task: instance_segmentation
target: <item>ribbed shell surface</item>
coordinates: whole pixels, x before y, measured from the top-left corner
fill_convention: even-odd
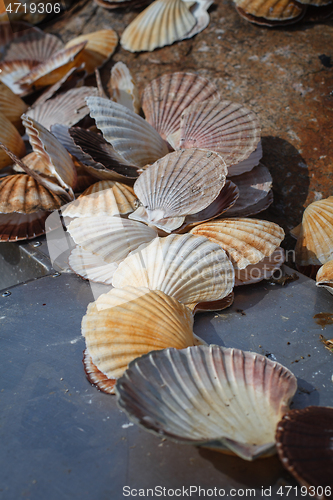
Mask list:
[[[135,113],[139,114],[141,108],[138,90],[135,83],[133,78],[127,66],[122,62],[117,62],[112,68],[110,81],[108,86],[110,95],[113,101],[123,105]]]
[[[222,159],[218,154],[205,150],[191,149],[171,153],[147,168],[140,176],[134,184],[134,190],[146,213],[146,221],[163,227],[163,219],[178,217],[196,213],[207,207],[219,194],[225,183],[227,171]],[[130,217],[135,219],[135,212]],[[183,221],[181,220],[177,227],[181,225]]]
[[[233,165],[247,158],[256,148],[260,139],[260,126],[257,116],[251,111],[240,104],[233,103],[229,101],[210,100],[205,102],[193,104],[186,109],[181,117],[179,148],[201,148],[206,149],[220,153],[227,165]]]
[[[200,102],[210,99],[219,99],[220,95],[215,85],[205,78],[192,73],[178,72],[164,75],[152,81],[144,90],[142,97],[142,106],[146,119],[158,132],[166,140],[168,136],[178,131],[180,124],[180,119],[183,112],[187,107],[193,103]]]
[[[257,17],[261,17],[272,20],[280,21],[294,18],[298,16],[302,13],[302,9],[300,5],[299,7],[296,2],[291,0],[234,0],[236,5],[244,10],[245,12]]]
[[[196,237],[189,234],[182,235],[171,235],[165,238],[157,238],[147,245],[140,247],[129,255],[119,266],[114,275],[112,283],[114,287],[121,287],[132,286],[139,287],[143,286],[153,290],[159,290],[183,303],[192,309],[197,303],[222,299],[232,291],[234,283],[234,272],[232,264],[227,257],[224,251],[217,245],[212,243],[204,237]]]
[[[193,320],[192,314],[188,308],[173,298],[168,296],[162,292],[141,288],[128,287],[123,289],[113,289],[109,292],[100,296],[95,302],[89,304],[87,312],[82,321],[82,334],[85,338],[88,351],[94,364],[109,378],[117,378],[122,375],[130,361],[153,350],[173,347],[180,349],[194,344],[193,331],[192,333]]]
[[[308,206],[304,212],[303,216],[301,229],[296,246],[296,263],[301,266],[314,265],[320,265],[324,264],[333,258],[333,196],[313,203]]]
[[[109,216],[131,213],[135,208],[137,203],[137,199],[132,190],[123,184],[111,181],[100,181],[87,188],[85,192],[80,195],[78,199],[69,204],[63,211],[63,216],[74,217]]]
[[[186,3],[182,0],[156,0],[136,17],[125,30],[121,38],[121,45],[127,50],[132,52],[147,51],[151,51],[158,47],[163,47],[185,38],[186,36],[196,24],[196,20]]]
[[[116,390],[119,405],[133,421],[152,431],[180,442],[205,446],[231,451],[248,460],[252,460],[263,454],[274,454],[276,425],[287,410],[289,402],[296,391],[297,385],[296,379],[292,373],[281,365],[255,353],[215,346],[188,347],[180,351],[172,349],[151,353],[131,363],[124,375],[117,383]]]
[[[22,60],[18,61],[4,61],[0,62],[0,80],[6,85],[17,95],[25,95],[28,91],[28,86],[20,83],[21,78],[27,75],[31,72],[33,68],[37,67],[38,63],[34,61],[26,60]]]
[[[8,242],[9,241],[18,241],[37,237],[45,233],[45,221],[50,214],[49,212],[42,211],[34,212],[30,214],[18,213],[0,214],[0,241]]]
[[[5,116],[0,113],[0,142],[4,144],[9,150],[17,156],[21,157],[25,155],[26,151],[25,145],[18,131],[10,121]],[[5,167],[12,164],[13,162],[3,149],[0,149],[0,170]]]
[[[141,167],[153,162],[169,153],[167,145],[150,124],[141,117],[124,106],[109,100],[98,97],[90,97],[86,100],[90,110],[91,116],[95,119],[97,127],[101,130],[105,139],[112,144],[115,149],[122,157],[133,165]]]
[[[254,219],[232,218],[205,223],[195,227],[190,231],[192,234],[204,236],[221,246],[227,253],[235,268],[243,269],[249,265],[258,263],[265,257],[269,257],[280,244],[284,237],[284,232],[282,228],[276,224],[271,222]]]
[[[5,55],[4,60],[9,61],[28,60],[35,61],[40,63],[46,61],[56,53],[62,50],[64,46],[60,39],[51,34],[40,31],[29,31],[28,33],[22,32],[22,36],[12,41],[12,42],[7,49]]]
[[[254,167],[258,165],[263,153],[261,141],[259,141],[257,148],[252,152],[248,158],[228,167],[228,177],[238,176],[244,173],[251,171]]]
[[[112,278],[118,266],[117,262],[108,263],[100,256],[86,250],[79,246],[78,246],[72,250],[68,261],[71,268],[75,273],[83,278],[93,282],[108,284],[112,284]]]
[[[24,174],[17,174],[15,175],[11,175],[0,180],[0,213],[9,213],[16,212],[30,214],[42,210],[50,211],[59,209],[62,203],[60,199],[54,194],[38,183],[35,179],[28,175]]]

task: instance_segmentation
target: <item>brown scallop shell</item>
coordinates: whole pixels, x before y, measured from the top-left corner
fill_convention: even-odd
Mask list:
[[[331,494],[333,487],[333,478],[332,474],[333,466],[333,451],[332,447],[333,435],[333,407],[324,407],[310,406],[300,410],[290,410],[277,425],[276,438],[276,445],[279,457],[285,467],[300,483],[308,489],[310,496],[322,500],[331,498]]]
[[[271,222],[253,219],[232,218],[213,221],[197,226],[190,231],[193,234],[203,236],[220,245],[227,253],[235,268],[236,269],[243,269],[252,264],[256,264],[266,257],[269,257],[279,246],[284,237],[284,232],[282,228],[276,224]]]
[[[249,156],[249,157],[236,164],[232,165],[228,168],[228,177],[238,176],[244,173],[251,171],[254,167],[258,165],[263,154],[261,141],[260,140],[257,147]]]
[[[5,116],[0,113],[0,142],[13,152],[19,157],[25,156],[26,149],[23,141],[18,131],[10,121]],[[12,164],[12,160],[6,153],[3,149],[0,149],[0,170],[5,167]]]
[[[285,255],[284,251],[280,246],[268,257],[266,257],[259,262],[255,264],[249,265],[243,269],[235,269],[235,286],[245,285],[255,283],[267,279],[271,278],[275,271],[277,271],[285,261]]]
[[[248,14],[261,18],[263,18],[274,21],[278,21],[289,20],[298,17],[302,12],[302,6],[300,6],[293,0],[234,0],[237,7],[243,9]]]
[[[45,233],[45,222],[50,213],[43,210],[42,211],[34,212],[30,214],[18,213],[0,214],[0,241],[8,242],[9,241],[17,241],[35,238]]]
[[[29,93],[29,86],[21,83],[22,77],[29,75],[32,70],[37,67],[39,63],[35,61],[27,60],[20,60],[18,61],[4,61],[0,62],[0,80],[11,89],[14,94],[23,96]]]
[[[118,37],[116,32],[110,28],[98,31],[87,34],[81,35],[71,40],[66,44],[65,49],[71,48],[84,42],[86,44],[78,59],[78,65],[84,64],[85,69],[89,75],[94,73],[95,69],[103,65],[111,56],[115,50],[118,43]]]
[[[316,277],[316,285],[319,287],[323,287],[328,290],[332,295],[333,293],[333,260],[331,260],[327,262],[318,270]]]
[[[0,113],[8,118],[9,121],[17,128],[22,127],[21,116],[28,108],[22,99],[12,92],[13,91],[2,82],[0,82]]]
[[[215,85],[205,78],[191,73],[178,72],[170,74],[166,74],[152,81],[144,90],[142,97],[142,106],[146,119],[157,131],[164,139],[179,130],[181,115],[186,108],[193,103],[200,102],[210,99],[219,99],[220,95]]]

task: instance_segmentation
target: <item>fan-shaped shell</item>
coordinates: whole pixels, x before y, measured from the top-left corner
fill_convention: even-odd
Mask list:
[[[228,216],[233,217],[243,217],[256,214],[259,211],[267,209],[273,198],[269,196],[272,185],[272,178],[267,168],[260,164],[250,171],[238,176],[232,177],[232,181],[235,183],[239,190],[239,196],[235,204],[230,209],[228,212]],[[263,207],[261,204],[263,201]]]
[[[21,36],[12,41],[5,51],[5,55],[4,60],[9,61],[29,60],[38,62],[40,63],[46,61],[56,53],[62,50],[64,46],[60,39],[54,35],[38,30],[31,31],[29,30],[21,33]]]
[[[62,124],[70,127],[78,122],[89,114],[89,109],[86,104],[85,98],[92,95],[97,95],[97,89],[93,87],[81,87],[68,90],[68,91],[59,95],[58,96],[32,108],[25,115],[33,119],[44,127],[49,130],[53,124]]]
[[[333,433],[333,408],[329,407],[321,407],[311,406],[300,410],[292,410],[286,414],[278,424],[276,434],[276,446],[281,461],[284,466],[300,483],[308,488],[310,495],[322,500],[331,498],[331,493],[333,486],[332,472],[333,464],[333,451],[332,447]]]
[[[112,100],[118,103],[123,105],[135,113],[139,114],[141,108],[138,90],[135,83],[133,78],[128,68],[125,64],[121,62],[117,62],[113,67],[111,71],[111,76],[108,88]]]
[[[260,127],[259,122],[255,114],[244,106],[240,104],[233,103],[229,101],[211,100],[203,102],[192,104],[184,111],[181,117],[179,148],[202,148],[217,152],[221,155],[228,166],[235,164],[247,158],[256,148],[260,139]]]
[[[130,218],[143,220],[156,226],[168,232],[181,226],[184,221],[185,215],[196,213],[206,208],[219,194],[225,183],[227,170],[218,154],[206,150],[190,149],[171,153],[147,168],[140,176],[134,185],[134,191],[143,206],[131,215]]]
[[[112,216],[115,215],[127,214],[135,209],[137,203],[137,199],[132,190],[123,184],[111,181],[100,181],[89,187],[79,198],[68,205],[62,212],[63,216],[72,217]]]
[[[278,270],[285,261],[285,254],[282,248],[278,247],[269,257],[266,257],[256,264],[249,265],[243,269],[235,269],[235,286],[245,285],[258,282],[264,279],[270,279],[274,272]]]
[[[165,142],[151,126],[140,116],[132,112],[126,107],[109,100],[98,97],[88,97],[87,102],[91,116],[95,119],[97,127],[102,131],[104,137],[124,159],[134,165],[142,167],[149,163],[151,163],[164,156],[168,153],[168,148]]]
[[[284,232],[282,228],[276,224],[271,222],[253,219],[232,218],[205,223],[195,227],[190,231],[192,234],[204,236],[218,244],[225,250],[236,269],[245,269],[248,265],[258,263],[265,257],[269,257],[280,244],[284,237]]]
[[[128,255],[130,251],[137,249],[141,244],[149,242],[158,235],[152,228],[140,223],[122,218],[106,216],[99,216],[97,217],[90,217],[78,218],[72,221],[68,226],[68,230],[75,242],[86,250],[99,256],[108,263],[121,261]]]
[[[316,277],[316,285],[319,287],[323,287],[328,290],[332,295],[333,293],[333,260],[330,260],[319,269],[317,274]]]
[[[19,133],[12,123],[5,116],[0,113],[0,142],[16,155],[20,157],[24,156],[26,151],[24,143]],[[12,162],[11,158],[8,156],[4,150],[0,149],[0,170],[5,167],[11,164]]]
[[[297,383],[293,374],[283,366],[259,354],[215,346],[189,347],[180,351],[172,349],[151,353],[131,363],[124,375],[117,383],[116,390],[119,405],[127,414],[129,418],[149,430],[183,443],[194,444],[235,453],[247,460],[252,460],[260,456],[275,453],[275,431],[277,423],[288,409],[289,402],[296,391]]]
[[[25,115],[22,115],[22,122],[26,129],[32,148],[41,159],[47,166],[52,175],[57,181],[59,185],[59,193],[68,193],[68,196],[72,199],[74,198],[73,187],[75,186],[76,178],[76,171],[73,163],[67,151],[61,144],[48,130],[31,118]]]
[[[82,321],[82,334],[85,338],[88,352],[97,368],[105,374],[110,379],[115,379],[122,375],[130,361],[153,350],[169,347],[180,349],[195,344],[192,330],[193,318],[190,310],[173,298],[159,291],[152,291],[146,288],[127,287],[123,289],[113,289],[109,292],[100,296],[94,303],[89,304],[87,312]]]
[[[96,69],[103,65],[111,56],[115,50],[118,43],[118,37],[116,32],[110,28],[82,35],[71,40],[65,46],[66,49],[73,47],[83,42],[86,44],[78,59],[78,65],[85,64],[85,70],[87,71],[88,75],[93,73]]]
[[[321,265],[333,259],[333,195],[328,198],[310,204],[304,211],[301,230],[297,240],[296,249],[296,263],[301,266],[316,265]]]
[[[35,179],[28,175],[24,174],[17,174],[8,176],[0,180],[0,213],[8,213],[17,212],[29,214],[42,210],[53,211],[51,210],[59,209],[62,203],[59,198],[41,185],[37,183]]]
[[[236,5],[247,13],[257,17],[262,17],[270,20],[274,20],[279,21],[291,19],[297,17],[302,13],[302,9],[295,1],[291,0],[265,0],[264,2],[257,0],[234,0]]]
[[[82,42],[72,47],[60,51],[51,56],[48,60],[41,63],[35,67],[25,76],[20,79],[18,83],[27,87],[33,86],[34,88],[38,88],[56,83],[59,79],[65,75],[71,68],[80,66],[77,55],[84,49],[86,42]]]
[[[113,276],[118,266],[118,262],[107,262],[100,256],[86,250],[79,246],[77,246],[72,251],[69,257],[68,262],[70,267],[76,274],[85,279],[94,282],[106,284],[111,284]]]
[[[13,91],[2,82],[0,82],[0,113],[8,118],[9,121],[17,128],[22,127],[21,119],[21,115],[29,108],[22,99],[12,92]]]
[[[45,233],[45,221],[50,214],[50,212],[46,212],[43,210],[29,214],[19,213],[0,214],[0,241],[8,242],[9,241],[16,241],[30,239],[37,237]]]
[[[151,51],[158,47],[163,47],[171,44],[176,41],[184,39],[196,24],[196,20],[186,3],[182,0],[156,0],[136,17],[125,30],[121,38],[121,45],[127,50],[132,52],[147,51]]]
[[[21,60],[17,61],[4,61],[0,62],[0,80],[7,86],[11,89],[14,94],[23,96],[27,94],[29,90],[28,86],[20,83],[21,78],[29,74],[32,70],[34,68],[38,66],[38,62],[34,61],[26,60]]]
[[[142,97],[142,106],[146,119],[157,131],[164,139],[179,130],[181,115],[186,108],[193,103],[200,102],[210,99],[219,99],[220,95],[215,85],[205,78],[191,73],[178,72],[170,74],[166,74],[152,81],[144,90]]]
[[[234,271],[231,263],[219,246],[202,237],[196,237],[189,234],[183,235],[171,235],[165,238],[156,238],[151,243],[142,246],[128,256],[119,266],[114,275],[112,283],[114,287],[121,287],[132,286],[139,287],[143,286],[153,290],[159,290],[183,303],[192,309],[198,303],[207,301],[220,300],[232,292],[234,281]]]

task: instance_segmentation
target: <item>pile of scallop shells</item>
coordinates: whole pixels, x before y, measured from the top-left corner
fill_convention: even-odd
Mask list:
[[[286,413],[297,386],[295,377],[289,370],[259,354],[208,345],[193,332],[194,315],[201,311],[223,310],[233,303],[233,288],[269,278],[284,263],[284,253],[280,245],[284,237],[284,230],[273,222],[252,218],[272,204],[272,179],[267,168],[261,164],[260,124],[255,113],[241,104],[225,101],[213,83],[196,74],[181,72],[163,75],[147,85],[140,99],[134,80],[127,67],[121,62],[113,66],[107,91],[103,87],[97,70],[112,54],[119,42],[114,30],[105,30],[76,37],[65,45],[56,37],[33,28],[14,34],[7,23],[0,23],[1,68],[0,79],[0,241],[16,241],[37,237],[45,232],[45,220],[52,211],[59,211],[74,245],[68,263],[76,274],[91,281],[112,285],[111,289],[89,305],[82,322],[82,334],[85,339],[84,368],[90,382],[109,395],[117,392],[120,405],[134,421],[152,431],[178,441],[231,452],[247,460],[274,453],[276,426]],[[332,293],[332,201],[331,197],[306,208],[301,226],[295,230],[298,240],[296,250],[299,266],[326,264],[318,274],[318,285],[327,287]],[[85,87],[83,78],[96,72],[97,87]],[[313,229],[321,220],[319,236],[313,239]],[[198,2],[200,15],[211,3]],[[170,3],[190,12],[184,1]],[[148,9],[156,9],[165,2],[157,0]],[[30,108],[22,98],[27,96],[34,100]],[[191,29],[202,22],[197,19]]]

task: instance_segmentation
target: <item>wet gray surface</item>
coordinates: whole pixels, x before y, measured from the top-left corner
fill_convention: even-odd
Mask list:
[[[29,499],[123,499],[123,487],[140,488],[164,487],[168,489],[195,486],[203,488],[223,488],[229,496],[232,488],[244,490],[256,488],[255,497],[263,497],[262,487],[267,488],[270,498],[284,498],[277,494],[278,488],[297,484],[284,470],[276,457],[249,463],[237,458],[198,448],[164,441],[129,423],[127,417],[117,408],[115,397],[102,394],[89,384],[85,377],[81,360],[84,342],[80,332],[80,324],[88,303],[94,299],[89,283],[71,274],[62,274],[57,277],[48,276],[11,288],[11,295],[0,298],[1,358],[0,367],[1,441],[0,496],[6,500]],[[332,297],[324,290],[317,290],[313,281],[300,275],[299,280],[282,287],[264,283],[236,289],[234,305],[228,310],[196,316],[195,332],[208,342],[260,352],[284,364],[298,376],[299,388],[292,407],[303,407],[311,404],[332,405],[333,395],[333,354],[326,349],[319,338],[320,333],[333,338],[333,326],[329,325],[322,329],[312,317],[318,312],[332,312]],[[300,498],[300,489],[289,491],[289,498]],[[109,288],[102,286],[94,287],[94,296]],[[200,498],[199,493],[192,492],[192,498]]]

